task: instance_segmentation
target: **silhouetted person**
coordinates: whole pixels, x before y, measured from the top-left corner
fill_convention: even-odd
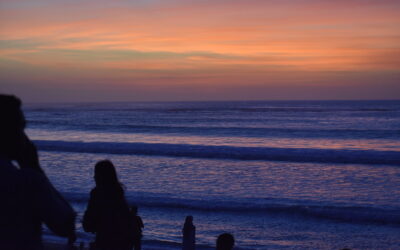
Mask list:
[[[142,221],[141,217],[137,215],[138,208],[136,207],[138,206],[132,206],[130,211],[131,215],[132,223],[133,242],[133,249],[137,250],[141,250],[141,246],[142,230],[144,227],[143,221]]]
[[[193,216],[187,216],[185,220],[184,226],[182,230],[183,236],[182,249],[185,250],[194,250],[195,248],[195,231],[196,229],[194,225],[193,224]]]
[[[216,245],[216,249],[219,250],[232,250],[234,246],[234,239],[233,235],[232,235],[228,233],[224,233],[220,235],[219,235],[217,239]]]
[[[107,160],[98,162],[95,166],[95,172],[94,176],[96,187],[90,192],[90,198],[83,220],[83,227],[85,231],[97,234],[92,249],[99,249],[103,250],[114,249],[118,250],[131,248],[132,228],[132,224],[128,205],[125,199],[122,185],[118,180],[115,168],[111,161]]]
[[[0,249],[15,250],[20,250],[27,249],[32,250],[43,249],[42,242],[42,223],[45,223],[49,229],[59,236],[69,237],[70,242],[74,242],[75,238],[74,223],[75,217],[75,213],[71,207],[55,189],[47,178],[40,166],[36,148],[24,132],[25,124],[25,119],[21,109],[21,104],[20,100],[13,96],[5,95],[0,95],[0,202]],[[11,161],[18,163],[18,169]]]

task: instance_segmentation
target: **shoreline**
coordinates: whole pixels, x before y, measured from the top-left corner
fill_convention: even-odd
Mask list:
[[[80,243],[74,243],[71,247],[66,244],[68,243],[54,242],[43,242],[44,250],[67,250],[65,249],[72,250],[89,250],[89,244],[85,244],[83,248],[80,248]],[[142,249],[147,249],[160,250],[164,249],[169,250],[174,250],[181,249],[181,247],[179,246],[174,246],[176,247],[171,246],[143,243],[142,245]],[[199,248],[202,249],[204,248]]]
[[[89,242],[77,241],[72,246],[68,246],[66,239],[64,243],[60,241],[43,240],[43,249],[46,250],[80,250],[80,249],[85,250],[89,250]],[[142,249],[161,250],[178,250],[182,249],[182,248],[181,244],[177,243],[170,242],[154,241],[142,241]],[[216,248],[199,245],[196,245],[196,249],[201,250],[207,250],[214,249]],[[80,248],[80,246],[81,242],[84,243],[83,248]]]

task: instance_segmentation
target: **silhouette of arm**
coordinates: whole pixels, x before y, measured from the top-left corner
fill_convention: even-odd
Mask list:
[[[73,237],[75,233],[75,212],[69,204],[53,186],[45,175],[36,170],[30,169],[23,170],[28,173],[29,173],[31,185],[28,186],[32,195],[33,200],[32,201],[37,214],[41,221],[45,223],[49,229],[59,236],[69,237]]]
[[[36,147],[30,139],[24,133],[25,139],[24,147],[22,148],[17,160],[18,164],[19,164],[20,168],[28,168],[35,169],[43,173],[44,173],[43,169],[40,166],[37,149]]]
[[[142,220],[140,216],[138,216],[138,219],[140,228],[144,228],[144,225]]]

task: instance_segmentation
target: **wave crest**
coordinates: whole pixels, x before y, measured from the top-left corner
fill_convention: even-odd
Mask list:
[[[321,149],[299,148],[283,148],[261,147],[243,147],[225,146],[203,145],[175,144],[147,143],[130,143],[108,142],[88,142],[66,141],[56,141],[36,140],[35,142],[38,146],[40,150],[48,151],[69,152],[90,153],[113,154],[155,155],[159,156],[182,157],[218,159],[253,160],[279,161],[300,162],[334,163],[357,164],[400,165],[400,152],[394,151],[359,150],[337,149]]]

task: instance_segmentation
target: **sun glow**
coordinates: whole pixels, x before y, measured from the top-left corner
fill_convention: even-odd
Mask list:
[[[334,86],[339,84],[337,74],[351,75],[351,77],[338,77],[352,83],[351,89],[357,89],[362,82],[371,87],[384,83],[392,86],[399,79],[400,63],[400,19],[398,15],[400,4],[395,1],[364,2],[360,1],[305,1],[298,2],[280,1],[237,1],[233,3],[224,1],[209,2],[205,1],[155,1],[132,3],[126,1],[73,3],[61,1],[40,1],[34,4],[27,1],[3,1],[0,7],[0,63],[4,82],[15,82],[25,85],[40,72],[43,86],[52,82],[60,82],[59,76],[84,80],[88,87],[101,79],[114,79],[110,84],[137,85],[148,82],[157,83],[161,86],[182,82],[186,85],[204,85],[211,84],[225,88],[231,84],[245,87],[251,85],[277,86],[282,83],[286,86],[296,85],[300,78],[303,83],[319,82],[320,86]],[[396,96],[389,95],[376,97],[391,98]]]

